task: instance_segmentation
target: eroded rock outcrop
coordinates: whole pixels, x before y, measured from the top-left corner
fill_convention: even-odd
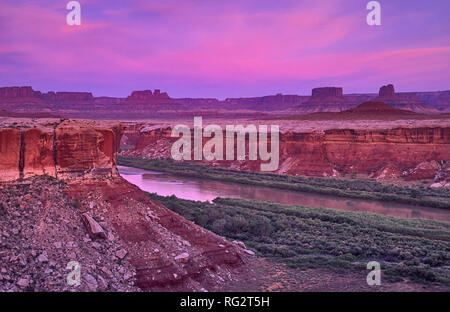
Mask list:
[[[14,128],[0,128],[0,183],[0,199],[9,203],[0,220],[9,233],[10,227],[20,223],[20,229],[32,229],[24,237],[19,229],[14,240],[19,242],[18,251],[28,257],[24,241],[30,239],[34,249],[45,256],[32,261],[42,262],[55,261],[47,270],[58,271],[52,278],[42,278],[40,274],[20,269],[5,290],[52,290],[52,285],[56,285],[54,290],[65,290],[72,289],[65,281],[64,271],[68,260],[79,261],[88,266],[88,275],[83,276],[83,285],[77,290],[134,290],[136,283],[142,290],[193,291],[220,290],[223,285],[233,279],[233,270],[243,265],[243,251],[225,239],[196,225],[149,198],[137,187],[118,176],[115,160],[119,148],[122,126],[116,123],[85,121],[57,120],[43,124],[13,124]],[[17,196],[20,185],[32,185],[33,191],[23,198]],[[73,251],[90,252],[88,257],[79,260]],[[21,218],[21,211],[32,214],[34,218]],[[12,217],[16,215],[20,217],[17,221]],[[0,268],[4,264],[0,258]]]
[[[144,90],[142,91],[133,91],[130,96],[127,97],[128,100],[150,100],[153,98],[153,94],[151,90]]]
[[[342,111],[357,105],[359,103],[353,100],[359,100],[356,98],[343,96],[343,88],[339,87],[321,87],[312,89],[312,94],[310,98],[299,106],[299,110],[300,109],[305,112],[337,112]]]
[[[92,121],[66,121],[36,125],[32,129],[28,126],[12,128],[0,128],[0,162],[3,175],[0,177],[0,181],[9,181],[21,178],[26,178],[37,175],[47,175],[62,179],[81,177],[98,177],[117,176],[117,170],[115,166],[115,156],[119,147],[121,135],[121,126],[117,124],[103,126]]]
[[[19,130],[11,128],[0,129],[0,165],[1,179],[5,181],[15,180],[20,178],[19,169],[20,161],[21,137],[21,133]]]
[[[438,110],[422,102],[419,98],[418,93],[395,93],[394,86],[395,85],[390,84],[380,87],[379,96],[375,100],[388,104],[398,109],[408,110],[421,113],[439,113]]]
[[[319,87],[321,88],[316,88],[312,89],[312,99],[323,98],[332,97],[339,98],[343,96],[343,88],[339,87]]]
[[[15,98],[31,98],[36,97],[36,94],[32,87],[28,86],[23,86],[25,87],[4,87],[0,88],[0,98],[4,98],[8,99]]]
[[[450,127],[399,127],[388,129],[329,129],[307,132],[301,132],[290,130],[282,132],[280,138],[280,163],[277,173],[295,175],[320,176],[340,176],[356,173],[374,178],[391,179],[420,180],[424,179],[445,180],[444,175],[440,174],[444,165],[450,161]],[[138,133],[133,135],[134,147],[129,146],[122,152],[122,156],[153,159],[170,158],[171,145],[178,139],[170,137],[171,129],[167,126],[153,126],[150,131],[144,131],[147,127],[142,125]],[[203,161],[207,165],[220,166],[243,170],[260,171],[260,161]],[[369,103],[360,109],[366,112],[378,113],[385,108],[384,103]],[[203,145],[208,140],[204,138]]]
[[[376,173],[389,167],[391,172],[390,177],[408,177],[407,171],[426,161],[445,161],[450,160],[450,128],[400,128],[381,130],[369,130],[335,129],[314,133],[297,133],[289,132],[282,135],[282,155],[292,163],[284,169],[287,174],[303,174],[317,176],[332,176],[336,170],[340,174],[350,174],[355,172],[373,177],[378,177]],[[438,171],[437,167],[434,176]]]
[[[55,148],[56,146],[55,141],[56,139],[53,131],[46,131],[41,129],[34,128],[30,129],[27,129],[21,132],[22,137],[21,142],[21,160],[23,163],[23,167],[18,170],[22,178],[27,178],[36,175],[47,175],[55,177],[57,172],[55,162]]]
[[[393,97],[395,96],[395,92],[394,87],[392,84],[390,84],[380,87],[379,94],[380,97]]]
[[[366,101],[384,101],[393,106],[400,109],[406,109],[421,113],[442,113],[450,110],[450,91],[426,92],[407,92],[395,93],[393,85],[382,86],[379,93],[344,94],[341,87],[322,87],[313,89],[311,95],[280,94],[252,97],[230,98],[219,100],[215,98],[173,98],[158,89],[135,91],[125,98],[104,96],[96,97],[91,92],[58,92],[50,91],[45,93],[33,90],[32,87],[8,87],[0,88],[0,108],[11,112],[28,114],[33,113],[43,113],[72,118],[83,118],[104,119],[105,117],[113,119],[132,118],[161,118],[186,116],[186,114],[219,117],[229,116],[229,118],[250,116],[254,117],[263,114],[304,114],[318,112],[340,112],[354,107]]]
[[[117,176],[117,170],[115,164],[115,156],[117,153],[120,142],[121,134],[120,125],[114,125],[109,127],[105,127],[80,123],[65,122],[57,126],[55,130],[56,145],[54,149],[55,153],[55,163],[58,178],[62,178],[88,175],[96,177],[111,176]]]
[[[124,102],[128,107],[132,105],[136,109],[141,109],[146,106],[142,105],[169,105],[174,104],[166,92],[162,92],[158,89],[155,89],[153,93],[151,90],[133,91],[130,96],[128,96]]]
[[[157,99],[168,99],[169,97],[167,93],[166,92],[162,92],[158,89],[155,89],[153,94],[151,90],[135,91],[132,92],[130,96],[127,97],[127,100],[147,101],[151,101]]]

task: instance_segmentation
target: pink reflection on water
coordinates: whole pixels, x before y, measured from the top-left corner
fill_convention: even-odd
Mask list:
[[[162,173],[127,167],[119,166],[119,170],[123,178],[136,185],[144,191],[156,193],[162,196],[167,196],[174,195],[180,198],[192,200],[205,201],[211,201],[217,197],[239,198],[271,201],[283,204],[291,204],[314,207],[323,207],[343,211],[366,212],[405,218],[418,218],[450,222],[450,214],[447,210],[432,208],[420,207],[398,203],[344,198],[334,196],[299,192],[233,183],[227,183],[211,180],[207,180],[185,177],[177,177]]]

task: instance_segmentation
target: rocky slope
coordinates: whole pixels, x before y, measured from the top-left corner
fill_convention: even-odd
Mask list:
[[[141,290],[136,286],[136,270],[129,262],[117,257],[125,250],[124,245],[115,233],[113,228],[103,225],[108,231],[108,239],[93,240],[89,237],[81,221],[81,211],[73,205],[71,200],[64,191],[64,184],[52,178],[36,177],[23,182],[0,187],[0,292],[11,291],[137,291]],[[77,262],[81,270],[81,276],[80,285],[69,285],[66,280],[70,272],[77,267],[71,265],[72,260]]]
[[[118,176],[115,160],[121,138],[121,125],[88,121],[50,120],[39,124],[28,122],[9,124],[5,120],[0,130],[0,195],[1,199],[0,214],[0,278],[6,281],[0,290],[119,290],[124,291],[137,289],[135,285],[144,290],[217,290],[234,278],[233,269],[242,267],[244,250],[220,237],[199,227],[145,196],[141,190]],[[68,272],[67,261],[80,261],[82,269],[82,284],[78,287],[69,287],[65,280]]]

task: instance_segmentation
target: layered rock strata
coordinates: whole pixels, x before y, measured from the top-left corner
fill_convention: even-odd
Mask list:
[[[45,218],[45,205],[55,206],[51,199],[65,198],[65,211],[71,215],[70,225],[74,228],[83,227],[86,237],[78,237],[78,244],[91,246],[91,240],[95,241],[94,247],[108,255],[114,253],[114,262],[131,264],[136,271],[135,284],[144,290],[195,291],[220,290],[223,285],[233,279],[233,269],[243,267],[242,251],[235,245],[187,220],[146,196],[139,188],[129,183],[118,175],[115,160],[119,147],[123,126],[115,123],[85,121],[56,120],[43,124],[11,124],[12,128],[0,127],[0,183],[0,190],[6,189],[1,199],[11,203],[16,197],[7,198],[10,188],[29,183],[33,185],[45,185],[44,179],[54,180],[53,194],[49,191],[45,193],[45,204],[39,213]],[[44,230],[39,241],[32,241],[37,249],[59,259],[66,258],[44,243],[55,238],[47,236]],[[134,285],[129,275],[122,278],[125,285]],[[16,206],[8,204],[8,213],[16,213]],[[93,268],[92,272],[105,276],[99,268]],[[35,209],[25,201],[23,209]],[[33,203],[33,196],[38,196],[39,190],[28,196]],[[25,225],[31,227],[41,227],[42,219],[39,224]],[[97,263],[109,262],[99,256]],[[73,206],[71,212],[67,206],[71,201]],[[93,277],[92,282],[99,282],[99,278]],[[60,280],[61,289],[67,289]],[[103,288],[103,290],[113,290],[118,288]],[[115,246],[113,251],[107,246]],[[39,284],[40,289],[46,286]]]

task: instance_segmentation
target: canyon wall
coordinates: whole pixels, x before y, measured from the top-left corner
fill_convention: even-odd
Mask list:
[[[20,161],[21,139],[21,132],[15,129],[0,129],[0,172],[1,174],[0,179],[4,181],[16,180],[20,177],[19,170]]]
[[[379,90],[379,94],[375,101],[383,102],[395,108],[400,109],[413,111],[415,112],[427,114],[428,113],[439,113],[440,110],[424,103],[424,99],[419,96],[419,93],[412,93],[414,92],[406,93],[396,93],[393,84],[387,84],[389,85],[382,86]]]
[[[0,128],[0,168],[2,173],[0,181],[10,181],[22,178],[26,178],[36,175],[47,175],[61,179],[71,179],[79,177],[96,177],[117,176],[117,169],[115,165],[115,158],[119,147],[121,136],[121,124],[116,124],[105,126],[99,125],[94,122],[65,121],[30,127]]]
[[[388,129],[330,129],[306,132],[301,132],[290,130],[282,132],[280,138],[280,165],[276,173],[294,175],[319,176],[333,176],[337,177],[355,173],[374,178],[387,179],[424,180],[447,181],[450,177],[448,167],[450,163],[450,127],[399,127]],[[168,125],[160,127],[156,126],[141,125],[140,129],[134,125],[125,131],[125,141],[129,137],[133,143],[122,150],[121,156],[154,159],[171,158],[171,146],[178,138],[171,138],[171,129]],[[203,161],[207,164],[242,170],[260,171],[260,161],[236,161]],[[208,138],[203,138],[203,145],[207,142]]]
[[[339,176],[345,174],[359,173],[378,178],[434,179],[438,175],[439,167],[450,160],[450,128],[439,127],[433,128],[399,128],[380,130],[374,130],[334,129],[310,133],[299,133],[291,132],[283,133],[281,140],[281,157],[283,161],[279,170],[284,173],[317,176]],[[426,175],[418,175],[415,169],[428,162],[436,163],[435,170]]]

